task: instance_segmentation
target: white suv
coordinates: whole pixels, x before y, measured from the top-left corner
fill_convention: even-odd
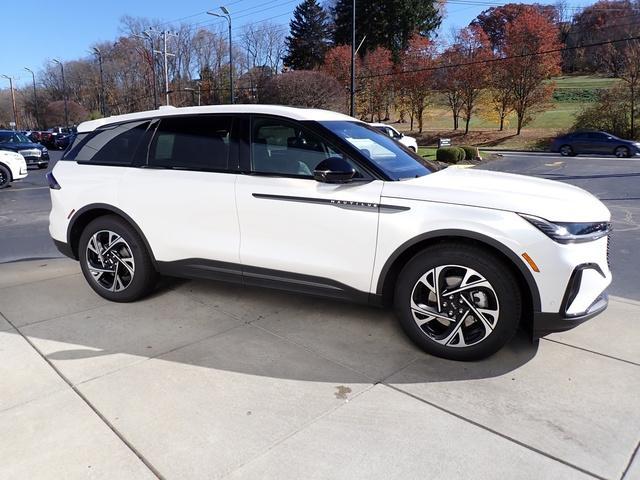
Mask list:
[[[0,189],[7,187],[13,181],[25,178],[28,174],[27,165],[23,156],[18,153],[10,151],[0,150]]]
[[[421,348],[433,354],[459,360],[479,359],[495,352],[509,340],[521,323],[537,335],[568,329],[606,309],[605,289],[611,281],[607,253],[610,213],[599,200],[579,188],[552,181],[472,169],[439,169],[361,121],[335,112],[255,105],[237,105],[163,109],[85,122],[79,126],[77,138],[49,176],[52,201],[49,230],[60,251],[78,260],[89,284],[101,297],[127,303],[151,292],[158,274],[217,279],[394,307],[405,331]]]
[[[417,141],[414,137],[406,135],[400,132],[391,126],[383,123],[370,123],[370,125],[377,129],[386,134],[390,137],[402,144],[411,150],[415,153],[418,151]]]

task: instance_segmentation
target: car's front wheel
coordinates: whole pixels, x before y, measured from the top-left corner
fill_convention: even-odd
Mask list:
[[[148,294],[154,287],[157,275],[149,254],[142,239],[132,227],[118,216],[108,215],[96,219],[89,223],[82,233],[79,243],[79,257],[81,268],[86,280],[96,293],[109,300],[119,302],[129,302],[137,300]]]
[[[2,189],[8,187],[11,181],[11,173],[8,168],[7,168],[2,165],[0,165],[0,189]]]
[[[48,167],[48,163],[40,163],[42,164],[38,164],[38,168],[40,169],[44,169]]]
[[[629,148],[622,146],[620,146],[615,149],[614,153],[616,157],[621,158],[626,158],[631,156]]]
[[[517,330],[521,314],[521,295],[516,278],[503,261],[486,250],[474,246],[454,243],[429,247],[416,255],[405,265],[397,280],[394,300],[396,311],[403,329],[417,345],[430,354],[454,360],[470,361],[484,358],[496,352],[510,340]]]

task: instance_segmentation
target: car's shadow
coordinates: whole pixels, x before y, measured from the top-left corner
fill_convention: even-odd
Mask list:
[[[442,382],[486,378],[504,375],[524,365],[536,355],[539,342],[532,342],[528,334],[521,330],[499,353],[485,360],[473,362],[449,361],[425,354],[412,344],[402,331],[392,312],[388,310],[261,289],[223,284],[217,282],[165,279],[155,293],[145,300],[129,304],[110,304],[85,312],[42,322],[22,329],[39,346],[39,340],[55,341],[43,350],[47,358],[60,366],[62,372],[75,361],[99,365],[123,354],[141,357],[136,363],[147,357],[159,357],[163,360],[252,375],[303,381],[333,382],[337,384],[357,383],[367,379],[373,383],[385,381],[408,366],[419,362],[420,379],[396,374],[393,383]],[[332,369],[325,366],[329,361],[340,366]]]

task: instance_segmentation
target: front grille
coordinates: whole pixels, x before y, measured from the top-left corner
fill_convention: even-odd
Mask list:
[[[35,158],[40,158],[42,154],[42,152],[38,149],[27,149],[23,150],[20,150],[18,153],[22,155],[23,157],[28,158],[28,157]]]

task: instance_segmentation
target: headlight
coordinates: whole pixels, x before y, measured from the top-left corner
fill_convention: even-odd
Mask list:
[[[48,149],[46,147],[42,147],[42,151],[43,153],[47,153]]]
[[[557,242],[565,244],[592,241],[607,235],[611,232],[612,227],[610,222],[593,222],[581,223],[551,222],[539,217],[523,214],[519,215],[552,239]]]

